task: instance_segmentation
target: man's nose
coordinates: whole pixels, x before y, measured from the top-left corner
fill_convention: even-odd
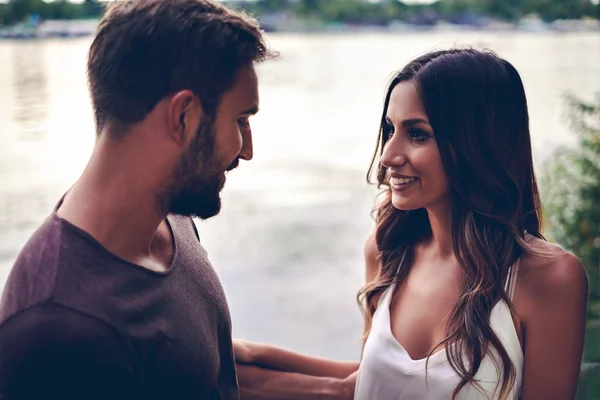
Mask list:
[[[253,158],[253,151],[252,134],[251,129],[246,129],[242,131],[242,148],[239,155],[239,158],[244,160],[249,161]]]

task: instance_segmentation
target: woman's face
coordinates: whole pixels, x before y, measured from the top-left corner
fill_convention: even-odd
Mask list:
[[[448,201],[449,184],[447,176],[443,167],[435,135],[428,119],[414,83],[409,81],[399,83],[393,88],[388,106],[384,131],[389,137],[384,147],[380,163],[388,169],[389,182],[391,189],[393,206],[403,211],[435,207]]]

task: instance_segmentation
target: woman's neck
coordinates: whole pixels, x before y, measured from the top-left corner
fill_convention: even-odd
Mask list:
[[[427,208],[427,212],[432,234],[429,245],[441,256],[448,256],[454,253],[453,244],[451,208],[449,202],[446,202],[433,207]]]

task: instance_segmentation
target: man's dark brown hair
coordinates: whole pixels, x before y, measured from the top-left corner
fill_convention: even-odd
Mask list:
[[[222,95],[234,86],[238,69],[263,60],[270,55],[261,32],[255,20],[209,0],[128,0],[117,1],[109,6],[100,24],[88,56],[88,77],[98,133],[110,122],[111,134],[119,135],[122,128],[144,119],[157,103],[167,95],[186,89],[192,90],[199,98],[206,114],[214,119]]]

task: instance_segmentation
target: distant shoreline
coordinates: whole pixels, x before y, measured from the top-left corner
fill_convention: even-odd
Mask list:
[[[595,19],[569,20],[559,20],[548,23],[536,17],[530,16],[513,23],[490,20],[485,25],[459,24],[444,22],[439,22],[430,25],[405,23],[401,21],[392,21],[385,25],[337,23],[317,20],[289,20],[267,19],[261,20],[261,25],[267,33],[312,34],[381,33],[392,33],[397,34],[419,32],[509,32],[554,33],[600,32],[600,21]],[[73,38],[93,36],[100,19],[70,19],[68,20],[46,20],[35,24],[23,23],[8,27],[0,28],[0,40],[60,38]]]

